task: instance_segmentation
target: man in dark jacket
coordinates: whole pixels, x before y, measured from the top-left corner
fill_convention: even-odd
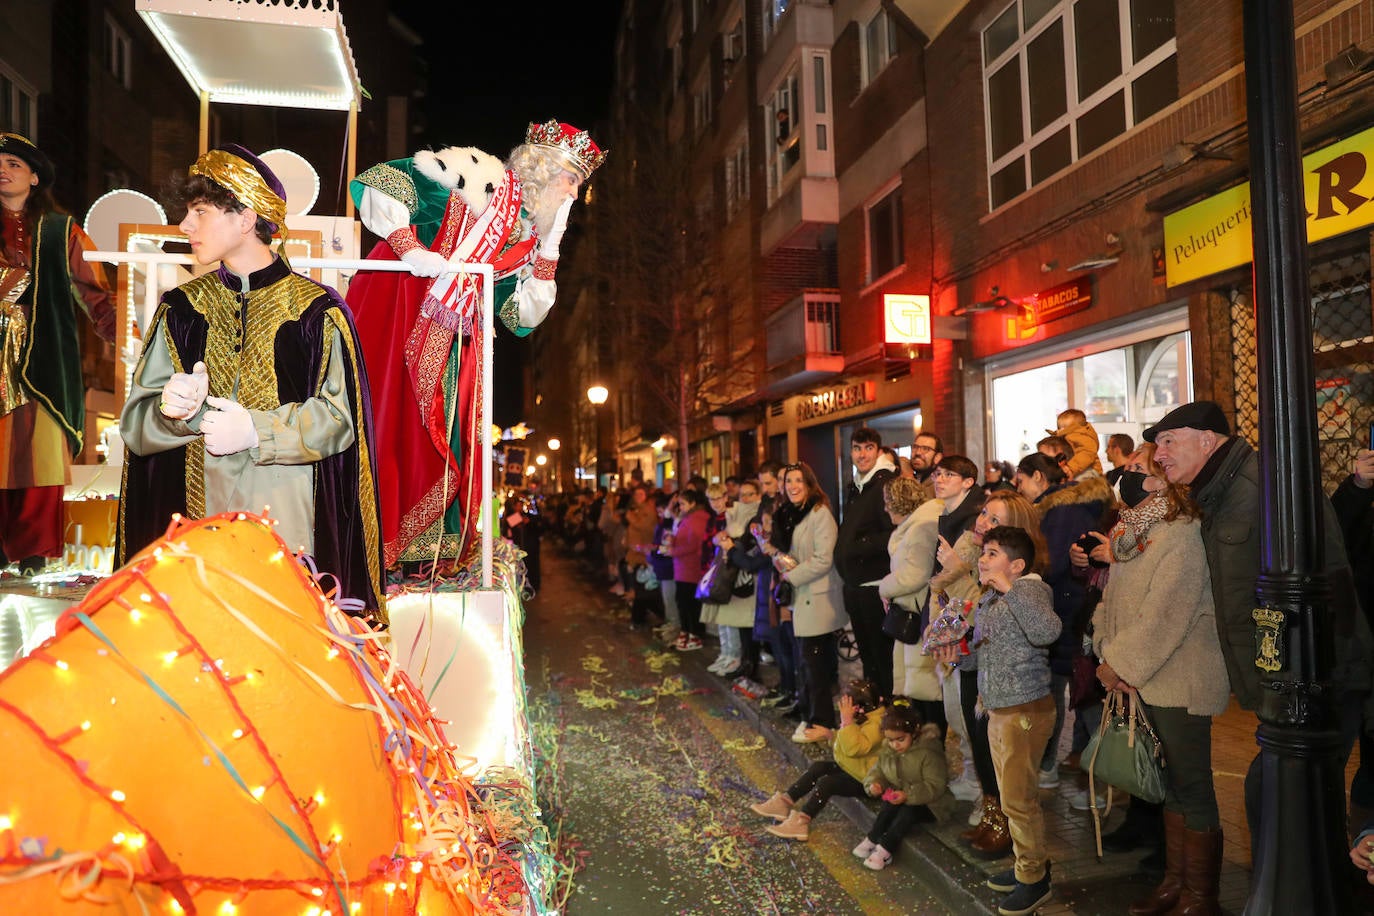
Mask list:
[[[1253,711],[1259,706],[1262,693],[1260,670],[1255,663],[1255,623],[1251,613],[1257,605],[1256,582],[1260,569],[1259,463],[1257,454],[1245,440],[1231,436],[1229,423],[1217,403],[1199,400],[1179,407],[1143,433],[1145,440],[1156,444],[1155,458],[1171,482],[1189,485],[1191,495],[1202,511],[1202,537],[1210,571],[1218,633],[1232,691],[1243,708]],[[1326,573],[1333,592],[1330,604],[1336,638],[1338,692],[1367,691],[1368,673],[1357,674],[1355,668],[1368,651],[1368,627],[1358,617],[1350,567],[1334,512],[1324,511]],[[1255,756],[1245,780],[1246,807],[1253,848],[1259,838],[1263,795],[1259,755]],[[1220,855],[1221,831],[1201,836],[1185,829],[1184,843],[1211,862]],[[1166,813],[1166,831],[1172,829]]]
[[[888,539],[894,527],[884,508],[882,486],[897,473],[890,459],[880,453],[882,442],[878,431],[861,426],[851,435],[851,457],[854,467],[854,480],[847,486],[834,554],[835,567],[843,581],[844,602],[858,646],[864,677],[878,685],[882,697],[890,696],[893,684],[893,640],[881,631],[884,611],[877,584],[890,570]]]

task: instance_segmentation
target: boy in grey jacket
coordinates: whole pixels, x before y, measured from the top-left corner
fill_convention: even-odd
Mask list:
[[[986,532],[978,565],[980,581],[988,589],[977,611],[974,644],[978,649],[978,684],[981,702],[989,717],[989,743],[1015,855],[1015,868],[987,880],[991,889],[1008,893],[997,909],[1004,916],[1019,916],[1033,912],[1051,898],[1049,864],[1046,856],[1043,818],[1038,796],[1038,765],[1054,727],[1055,705],[1050,690],[1049,650],[1061,632],[1061,623],[1054,611],[1052,589],[1030,570],[1036,565],[1035,542],[1022,528],[999,526]]]

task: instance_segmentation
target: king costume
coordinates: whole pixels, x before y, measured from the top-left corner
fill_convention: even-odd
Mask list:
[[[360,615],[373,611],[385,622],[373,427],[368,382],[350,310],[335,290],[298,274],[278,255],[264,268],[240,277],[225,264],[164,294],[148,333],[119,426],[127,448],[118,536],[118,563],[163,534],[174,512],[193,519],[230,511],[262,513],[267,506],[281,536],[291,548],[313,555],[319,569],[337,577],[342,607]],[[204,362],[210,397],[234,400],[250,413],[258,444],[230,454],[210,455],[200,432],[207,410],[203,403],[189,419],[171,419],[159,408],[163,390],[174,373],[190,373],[197,362]],[[266,165],[242,147],[230,146],[206,154],[190,169],[231,191],[239,201],[285,232],[284,190]]]
[[[483,421],[480,415],[481,289],[477,276],[448,274],[433,278],[402,273],[358,273],[349,288],[348,301],[356,315],[364,356],[372,376],[378,433],[384,561],[463,558],[473,544],[480,507],[480,462],[476,456]],[[363,223],[381,239],[368,257],[434,265],[435,260],[492,264],[496,281],[493,296],[499,318],[516,336],[525,336],[544,319],[554,302],[557,246],[563,223],[541,240],[533,215],[539,202],[517,166],[522,150],[549,162],[548,172],[566,171],[580,183],[604,160],[604,154],[585,132],[557,121],[529,125],[525,145],[512,154],[512,169],[476,148],[447,148],[373,166],[349,183]],[[564,222],[571,198],[559,213]]]

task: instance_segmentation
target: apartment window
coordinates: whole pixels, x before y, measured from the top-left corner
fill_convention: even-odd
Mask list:
[[[0,61],[0,130],[11,130],[36,140],[37,92],[21,80],[17,73]]]
[[[867,209],[867,220],[868,282],[873,282],[887,275],[904,263],[904,251],[902,221],[901,188],[897,185]]]
[[[701,4],[701,0],[686,0],[685,9],[687,24],[687,32],[691,34],[695,33],[700,19]]]
[[[790,0],[764,0],[763,23],[763,31],[765,40],[775,32],[779,22],[790,6]]]
[[[722,82],[725,87],[729,86],[738,72],[744,55],[744,22],[741,7],[740,14],[732,26],[726,29],[721,35],[722,49]]]
[[[105,69],[126,88],[131,88],[131,64],[132,44],[128,35],[112,16],[107,13],[104,20],[104,36],[103,59]]]
[[[799,103],[799,81],[797,73],[793,72],[784,79],[767,104],[765,110],[765,123],[772,126],[773,144],[768,159],[769,186],[771,194],[775,194],[788,173],[801,159],[801,131]]]
[[[1018,0],[1003,11],[982,33],[988,147],[990,207],[996,208],[1126,132],[1178,99],[1178,84],[1174,3],[1170,0]]]
[[[727,222],[731,221],[742,209],[749,196],[749,176],[747,139],[740,142],[725,161],[726,217]]]
[[[712,100],[710,79],[708,77],[697,91],[693,93],[693,123],[695,134],[702,134],[710,124],[712,117]]]
[[[861,43],[863,86],[869,85],[896,55],[896,31],[894,23],[885,10],[880,8],[876,14],[863,26]]]

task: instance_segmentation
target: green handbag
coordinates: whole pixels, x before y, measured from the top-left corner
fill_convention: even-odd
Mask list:
[[[1144,704],[1135,695],[1111,690],[1103,701],[1104,709],[1098,732],[1090,739],[1080,758],[1087,761],[1090,797],[1094,803],[1092,808],[1097,842],[1097,856],[1101,857],[1101,818],[1110,812],[1112,787],[1145,801],[1158,804],[1165,798],[1165,778],[1162,746],[1146,715]],[[1108,784],[1106,813],[1100,813],[1095,802],[1097,780]]]

